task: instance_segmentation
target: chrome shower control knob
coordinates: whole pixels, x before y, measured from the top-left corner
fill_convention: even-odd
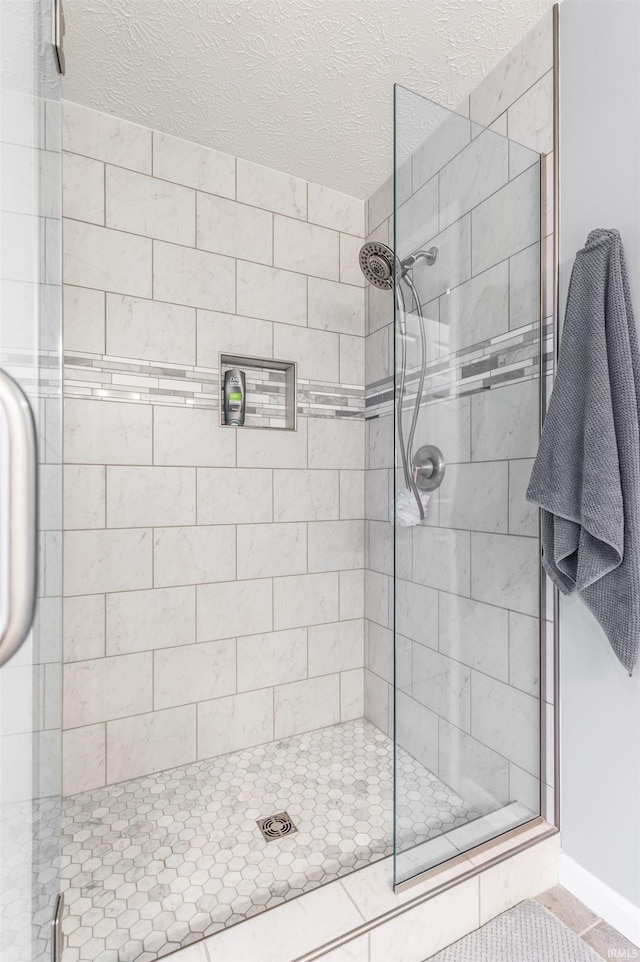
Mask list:
[[[414,454],[412,462],[413,475],[417,488],[422,491],[429,492],[439,487],[444,477],[446,467],[444,457],[439,448],[434,445],[424,445]]]

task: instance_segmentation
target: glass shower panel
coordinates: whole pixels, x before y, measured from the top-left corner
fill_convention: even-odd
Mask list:
[[[499,134],[399,86],[395,94],[395,250],[396,254],[395,359],[396,390],[394,499],[395,535],[395,848],[397,884],[540,815],[540,553],[537,511],[526,503],[525,493],[539,434],[540,242],[540,156]]]
[[[60,81],[51,44],[52,13],[50,0],[1,0],[0,5],[0,360],[6,404],[7,388],[29,402],[36,435],[38,508],[36,602],[33,624],[23,644],[0,668],[0,959],[4,962],[48,962],[52,957],[52,924],[59,891],[61,811],[62,562],[61,365],[61,200]],[[10,615],[14,624],[21,606],[9,604],[9,578],[21,584],[7,549],[7,533],[16,523],[16,501],[32,501],[29,483],[10,485],[9,470],[23,439],[6,418],[0,415],[0,634],[3,638]],[[20,626],[28,626],[28,610]]]

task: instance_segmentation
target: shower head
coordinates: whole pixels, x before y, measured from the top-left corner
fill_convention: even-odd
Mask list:
[[[394,253],[387,245],[377,242],[367,242],[360,248],[359,261],[361,269],[366,279],[370,281],[374,286],[384,290],[392,290],[394,280]]]
[[[368,242],[361,247],[359,255],[360,266],[365,278],[378,288],[389,291],[393,288],[396,265],[399,266],[399,272],[402,278],[414,267],[419,259],[424,259],[429,266],[434,265],[438,254],[438,248],[432,247],[427,250],[420,250],[410,255],[399,262],[395,259],[393,251],[385,244],[378,242]]]

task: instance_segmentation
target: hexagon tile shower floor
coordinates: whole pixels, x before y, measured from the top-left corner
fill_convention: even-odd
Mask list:
[[[63,814],[63,848],[61,870],[67,908],[64,926],[68,941],[64,962],[148,962],[392,853],[392,740],[362,719],[158,773],[65,799]],[[478,814],[414,759],[404,752],[400,761],[407,808],[399,822],[406,848],[468,821]],[[256,820],[286,811],[299,831],[274,841],[265,840]]]

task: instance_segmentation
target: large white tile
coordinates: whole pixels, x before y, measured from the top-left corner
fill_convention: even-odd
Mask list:
[[[332,624],[312,626],[308,629],[309,633],[309,677],[335,672],[342,672],[362,667],[364,662],[364,624],[362,618],[350,621],[343,621]]]
[[[237,200],[278,213],[305,220],[307,215],[307,182],[301,179],[273,169],[238,158],[237,163]]]
[[[479,273],[538,241],[540,237],[540,166],[536,164],[525,171],[482,203],[472,211],[472,266],[474,275]]]
[[[159,465],[180,465],[233,467],[235,464],[236,432],[219,426],[217,411],[208,409],[186,408],[158,405],[153,408],[153,418],[154,464]]]
[[[394,459],[394,417],[389,414],[365,421],[366,435],[367,468],[372,469],[392,468]]]
[[[103,594],[91,595],[64,598],[63,641],[64,661],[69,662],[79,660],[101,658],[105,653],[105,598]]]
[[[364,676],[364,716],[382,731],[388,734],[390,729],[391,714],[390,707],[393,689],[387,682],[372,672],[365,669]]]
[[[508,139],[492,131],[484,131],[476,137],[441,170],[439,177],[439,191],[440,223],[441,229],[449,225],[506,184],[509,176]]]
[[[224,583],[199,585],[197,589],[197,637],[199,642],[271,631],[273,626],[272,605],[272,579],[262,579],[253,581],[229,581]],[[275,627],[290,627],[276,624]]]
[[[239,750],[273,740],[273,689],[268,688],[198,703],[198,758],[202,759]]]
[[[224,696],[236,692],[236,647],[235,638],[154,651],[154,710],[163,709]]]
[[[340,471],[340,515],[341,519],[361,520],[364,516],[364,471]]]
[[[237,312],[243,315],[292,324],[307,325],[307,279],[303,274],[239,260],[237,264]]]
[[[307,379],[334,382],[340,382],[339,365],[339,334],[275,323],[273,334],[273,350],[276,357],[298,362],[298,376]]]
[[[107,525],[112,528],[149,527],[167,525],[195,525],[196,515],[196,473],[194,468],[154,466],[150,467],[120,466],[108,466],[107,471]]]
[[[539,243],[536,243],[511,257],[509,261],[509,308],[510,328],[514,330],[520,327],[531,324],[538,324],[540,320],[540,276],[541,268]]]
[[[514,855],[482,873],[480,877],[481,925],[525,899],[530,898],[556,885],[558,878],[558,859],[560,848],[560,836],[556,835],[537,844],[518,854]]]
[[[536,697],[540,696],[541,661],[540,642],[540,623],[538,618],[520,614],[516,612],[509,612],[509,683],[514,686]]]
[[[124,654],[144,650],[181,646],[195,643],[195,586],[157,588],[149,590],[114,593],[108,595],[106,601],[106,648],[109,655]]]
[[[67,398],[64,404],[64,426],[65,462],[85,464],[150,464],[152,459],[151,450],[151,429],[152,411],[150,406],[118,403],[99,400],[90,400]]]
[[[364,570],[357,570],[341,571],[339,577],[340,595],[339,618],[345,620],[363,617],[364,613]]]
[[[196,758],[196,705],[190,705],[107,722],[107,782],[111,783],[188,763]]]
[[[153,172],[155,177],[171,181],[214,194],[230,197],[235,196],[235,158],[231,155],[185,140],[162,133],[153,131]]]
[[[394,680],[394,637],[392,631],[373,622],[367,622],[366,649],[366,667],[391,684]],[[397,639],[403,637],[398,634]]]
[[[64,466],[64,529],[77,529],[100,528],[105,527],[105,468],[100,465],[88,465],[70,464]]]
[[[507,462],[488,461],[464,464],[452,464],[447,467],[445,476],[439,491],[439,522],[444,527],[505,533],[508,529],[509,479],[509,470]],[[482,491],[482,497],[477,496]]]
[[[212,368],[218,368],[218,356],[220,352],[235,354],[246,353],[248,344],[253,356],[262,357],[271,357],[273,353],[273,326],[271,322],[250,317],[205,311],[200,310],[197,316],[197,365]]]
[[[63,214],[67,217],[97,224],[104,224],[105,207],[104,166],[101,162],[71,153],[65,152],[62,159]]]
[[[473,672],[472,691],[471,734],[485,745],[512,761],[533,775],[539,773],[540,757],[540,705],[538,699],[518,689],[477,672]]]
[[[337,468],[342,469],[364,469],[364,422],[360,420],[351,420],[320,418],[309,418],[308,425],[309,467],[317,469]]]
[[[440,299],[440,319],[443,330],[447,331],[447,353],[452,353],[470,345],[489,339],[509,329],[509,265],[506,261],[488,270],[457,287],[445,292]]]
[[[310,572],[327,571],[362,568],[364,563],[364,523],[360,521],[339,521],[321,521],[308,524],[308,563]]]
[[[396,241],[398,245],[398,256],[402,258],[424,247],[438,232],[438,178],[433,178],[415,191],[410,198],[398,207],[396,215]],[[450,218],[446,224],[450,223],[454,218]]]
[[[473,426],[472,455],[473,461],[491,461],[508,459],[531,458],[536,455],[539,433],[538,379],[476,393],[471,399]]]
[[[205,940],[211,962],[279,962],[303,956],[314,949],[319,948],[362,924],[362,917],[339,885],[328,885],[306,893],[304,898],[292,900],[250,919],[241,926],[231,928]]]
[[[191,365],[196,364],[196,324],[195,309],[156,301],[111,294],[107,297],[106,318],[106,353],[116,356]]]
[[[147,238],[65,218],[63,231],[64,245],[64,269],[66,282],[73,285],[143,297],[152,297],[152,241]]]
[[[364,605],[365,617],[385,627],[389,627],[389,602],[390,580],[387,576],[369,569],[365,569],[365,588]]]
[[[365,384],[365,339],[361,336],[340,334],[340,380],[343,385],[352,385],[361,386]]]
[[[272,490],[272,471],[267,469],[199,468],[197,478],[198,524],[245,524],[273,521]]]
[[[339,235],[334,231],[318,226],[290,218],[274,215],[274,266],[302,273],[335,280],[339,279]]]
[[[274,522],[337,520],[339,511],[339,473],[334,470],[275,470],[273,474],[273,518]],[[253,468],[251,476],[256,472]]]
[[[472,120],[486,126],[490,124],[507,108],[553,66],[553,32],[551,11],[550,10],[500,62],[470,94],[470,115]]]
[[[359,668],[340,672],[340,718],[342,722],[362,718],[364,714],[364,668]]]
[[[459,662],[419,644],[413,646],[413,679],[412,692],[413,698],[459,728],[468,732],[470,728],[471,710],[471,670]]]
[[[273,239],[272,216],[269,212],[255,207],[207,194],[199,193],[197,205],[197,246],[202,249],[258,263],[271,264],[273,255],[272,243]]]
[[[469,532],[452,529],[420,526],[413,531],[413,576],[415,581],[433,588],[468,596],[470,588],[470,536]]]
[[[431,404],[421,409],[418,425],[418,438],[424,438],[426,443],[434,444],[442,450],[447,464],[470,461],[471,440],[470,435],[470,407],[469,398],[456,398]],[[376,467],[391,466],[376,463]],[[474,436],[476,428],[474,421]]]
[[[246,579],[303,574],[307,571],[307,526],[303,523],[281,523],[277,524],[238,524],[237,535],[237,575],[239,579]]]
[[[460,662],[501,680],[507,681],[509,672],[508,615],[507,610],[441,591],[439,595],[439,647],[441,652]]]
[[[62,792],[67,796],[101,787],[105,784],[106,774],[106,743],[104,723],[63,731],[63,777]]]
[[[363,287],[365,286],[365,280],[359,265],[359,251],[363,244],[363,238],[360,236],[355,236],[345,233],[340,233],[340,276],[339,278],[342,283]]]
[[[438,249],[438,255],[435,264],[414,272],[414,281],[422,304],[428,303],[451,288],[458,286],[470,278],[472,273],[471,244],[471,214],[466,214],[441,232],[428,239],[428,246],[435,245]]]
[[[475,599],[534,616],[538,614],[539,602],[539,548],[538,539],[514,536],[471,533],[471,596]]]
[[[526,492],[530,479],[533,466],[533,459],[509,461],[509,533],[537,537],[539,528],[539,508],[526,500]]]
[[[196,227],[195,222],[195,192],[190,189],[124,169],[107,165],[106,171],[106,201],[105,222],[108,227],[189,246],[195,246]]]
[[[237,682],[238,692],[253,690],[300,680],[307,676],[307,628],[298,628],[289,630],[252,635],[238,639],[237,660]]]
[[[103,354],[105,350],[105,292],[65,284],[63,288],[64,350]]]
[[[204,942],[194,942],[184,948],[172,953],[173,957],[173,962],[209,962],[209,959]]]
[[[101,530],[69,531],[64,534],[64,589],[66,595],[74,595],[149,588],[152,583],[152,539],[150,530],[141,529]]]
[[[334,572],[275,578],[273,585],[274,619],[274,629],[281,629],[338,621],[338,574]]]
[[[436,773],[438,769],[438,715],[433,711],[401,691],[397,691],[395,699],[395,731],[396,743],[413,757],[417,759],[430,771]]]
[[[355,335],[364,335],[364,291],[361,287],[338,283],[332,280],[324,280],[319,277],[310,276],[308,280],[308,326],[324,330],[331,330],[339,333]]]
[[[336,230],[363,237],[364,233],[364,211],[365,205],[362,200],[346,195],[314,183],[308,183],[308,221]]]
[[[64,728],[74,728],[149,711],[152,707],[152,654],[146,652],[78,662],[66,665],[64,671]]]
[[[413,640],[437,650],[438,628],[438,594],[434,589],[402,579],[397,579],[395,587],[395,600],[396,626],[399,633]]]
[[[394,527],[386,522],[368,521],[366,525],[367,563],[370,568],[390,576],[394,574]],[[399,536],[396,542],[398,559],[397,574],[402,575],[401,561],[402,557],[410,554],[410,548],[406,551]]]
[[[225,581],[235,576],[235,527],[231,525],[193,526],[156,528],[154,532],[154,586],[172,586]],[[230,637],[232,632],[223,636]]]
[[[537,153],[546,154],[553,150],[553,71],[551,69],[508,108],[508,120],[509,138]]]
[[[509,763],[504,757],[475,738],[470,736],[441,718],[439,722],[439,761],[437,771],[439,777],[468,803],[481,812],[490,812],[510,802],[509,785]]]
[[[274,689],[274,735],[277,739],[339,723],[340,717],[339,675],[331,674],[278,686]]]
[[[368,199],[367,228],[370,234],[384,221],[393,213],[394,200],[393,193],[393,177],[389,176],[374,192]]]
[[[471,126],[467,118],[456,112],[447,112],[443,110],[438,125],[432,129],[413,153],[413,189],[416,190],[449,164],[455,156],[471,142]]]
[[[238,431],[237,446],[238,444],[237,461],[238,467],[249,468],[281,468],[290,469],[307,467],[307,427],[308,419],[299,417],[297,431],[268,431],[264,430],[246,431]],[[332,467],[334,465],[314,464],[313,467]],[[314,418],[309,423],[314,424]]]
[[[233,259],[204,251],[196,250],[154,240],[153,289],[155,299],[212,310],[235,312],[235,263]]]
[[[151,130],[110,115],[64,100],[62,107],[63,146],[65,150],[110,163],[147,173],[151,173]]]

